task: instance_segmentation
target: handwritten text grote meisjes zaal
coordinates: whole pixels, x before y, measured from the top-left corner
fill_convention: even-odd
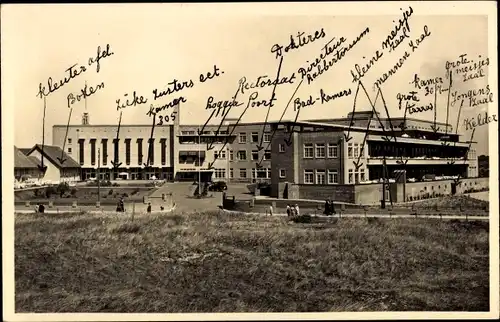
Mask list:
[[[56,91],[75,78],[87,71],[87,67],[83,65],[74,64],[64,71],[69,74],[63,79],[58,81],[54,81],[51,76],[47,80],[47,86],[44,86],[40,81],[39,86],[39,91],[36,96],[42,98],[47,96]],[[109,44],[107,44],[105,50],[102,50],[100,46],[97,47],[97,56],[88,58],[88,67],[89,67],[95,64],[96,66],[96,72],[99,73],[100,69],[100,64],[101,60],[114,54],[114,52],[112,52]]]

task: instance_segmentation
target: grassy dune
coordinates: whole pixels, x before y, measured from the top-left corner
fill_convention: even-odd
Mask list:
[[[412,310],[444,310],[489,311],[488,250],[488,223],[458,222],[418,219],[364,219],[344,218],[332,223],[315,225],[290,223],[286,218],[247,216],[213,213],[192,213],[194,214],[142,215],[133,219],[114,216],[79,214],[53,215],[16,215],[15,248],[16,312],[290,312]]]

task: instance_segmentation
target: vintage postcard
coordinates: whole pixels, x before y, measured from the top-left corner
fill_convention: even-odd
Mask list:
[[[5,321],[304,320],[330,319],[499,318],[498,100],[497,19],[495,2],[466,1],[370,2],[225,3],[9,5],[1,6],[3,312]]]

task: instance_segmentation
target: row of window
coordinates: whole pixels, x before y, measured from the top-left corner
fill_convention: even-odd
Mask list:
[[[348,157],[349,159],[356,158],[363,156],[364,151],[363,146],[362,144],[354,143],[348,143]]]
[[[248,160],[247,159],[247,151],[245,150],[238,150],[236,156],[237,154],[237,160],[242,161]],[[219,155],[217,150],[214,153],[214,159],[219,160],[225,160],[226,158],[226,151],[222,150]],[[251,160],[256,161],[260,160],[259,157],[259,152],[256,150],[252,150],[251,155]],[[263,160],[271,160],[271,151],[269,150],[265,150],[264,152],[264,156]],[[234,156],[233,151],[229,151],[229,160],[232,161],[234,160]]]
[[[260,139],[259,133],[257,132],[252,132],[251,135],[251,142],[254,143],[258,143]],[[245,133],[239,133],[239,140],[238,142],[243,144],[246,143],[247,143],[247,134]],[[263,142],[265,143],[269,143],[271,139],[271,134],[269,133],[264,133],[263,136]]]
[[[336,144],[330,143],[326,145],[323,143],[318,143],[313,145],[312,143],[307,143],[309,144],[304,144],[304,158],[326,158],[324,157],[333,158],[338,158],[338,145]],[[280,152],[285,152],[283,146],[283,151],[281,145],[280,146]]]
[[[339,176],[337,170],[326,170],[319,169],[315,170],[304,170],[304,184],[319,184],[323,185],[328,184],[339,184]],[[282,168],[280,171],[280,177],[283,178],[286,174]]]
[[[271,177],[271,169],[269,168],[262,168],[258,169],[255,168],[251,169],[251,175],[252,179],[270,179]],[[216,179],[225,179],[226,177],[226,169],[221,168],[218,168],[214,169],[214,175]],[[239,178],[243,178],[246,179],[247,177],[247,170],[249,169],[244,168],[240,168],[239,171]],[[230,179],[234,178],[234,169],[230,167],[229,172],[229,177]]]
[[[101,139],[102,148],[100,158],[102,161],[102,165],[105,166],[108,164],[108,139]],[[137,139],[137,149],[138,153],[137,164],[140,165],[148,161],[144,159],[142,139]],[[131,165],[131,139],[125,139],[125,165]],[[91,153],[90,157],[91,165],[96,165],[96,139],[90,139],[90,147]],[[85,161],[85,144],[83,139],[79,141],[79,161],[80,165],[84,165]],[[166,165],[166,139],[160,139],[161,147],[161,164]],[[154,164],[154,139],[150,139],[148,151],[150,164]],[[120,162],[119,157],[119,142],[113,140],[114,148],[114,162]],[[68,146],[68,154],[72,154],[72,148]]]

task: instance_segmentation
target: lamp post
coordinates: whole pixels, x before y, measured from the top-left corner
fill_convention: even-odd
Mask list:
[[[201,194],[201,142],[200,129],[198,129],[198,168],[198,190],[200,196]]]

